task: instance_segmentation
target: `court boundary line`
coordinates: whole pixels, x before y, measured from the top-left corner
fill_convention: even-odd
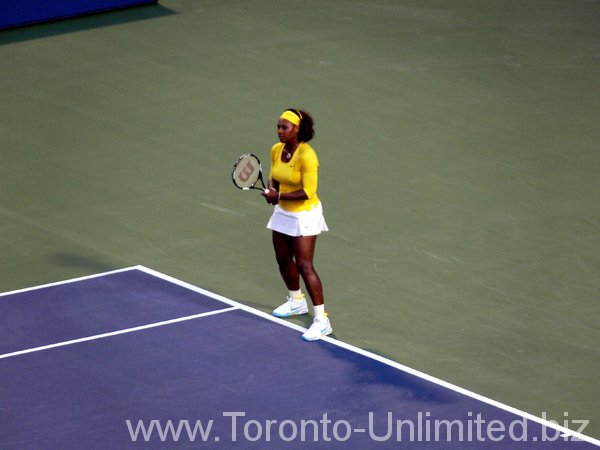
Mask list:
[[[206,312],[153,323],[138,326],[99,334],[46,345],[17,351],[0,355],[0,359],[4,359],[31,353],[67,346],[90,341],[102,339],[114,336],[121,335],[172,324],[196,319],[218,314],[228,312],[239,309],[239,308],[231,306],[231,307]]]
[[[1,293],[0,294],[0,298],[7,296],[19,294],[41,289],[63,285],[91,279],[98,278],[132,270],[139,266],[131,266],[133,267],[128,267],[95,274],[78,277],[56,282],[49,283],[35,286],[18,289]]]
[[[0,359],[79,343],[171,324],[236,310],[241,310],[299,332],[307,331],[304,327],[294,324],[205,289],[142,265],[138,265],[129,267],[37,286],[0,293],[0,298],[7,296],[101,277],[129,271],[139,271],[222,302],[228,304],[228,308],[168,320],[126,329],[66,341],[0,355]],[[505,404],[397,362],[347,343],[330,337],[322,337],[323,341],[382,363],[396,369],[455,392],[544,426],[562,432],[561,436],[571,438],[570,442],[583,441],[600,447],[600,440],[596,439],[534,415]]]
[[[502,403],[451,383],[363,349],[333,338],[325,336],[321,340],[390,366],[394,368],[417,377],[502,410],[516,415],[541,425],[562,432],[561,436],[572,438],[571,442],[576,442],[575,439],[587,442],[600,447],[600,441],[589,436],[582,434],[534,415]],[[223,301],[239,309],[303,333],[307,329],[233,300],[152,269],[140,265],[135,267],[141,271],[217,300]]]

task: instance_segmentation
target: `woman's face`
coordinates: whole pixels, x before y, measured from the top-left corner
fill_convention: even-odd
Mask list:
[[[283,119],[279,119],[277,125],[277,129],[278,135],[280,142],[284,143],[293,142],[297,141],[298,131],[298,127],[287,120]]]

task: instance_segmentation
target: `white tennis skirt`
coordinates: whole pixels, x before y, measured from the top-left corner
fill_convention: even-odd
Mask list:
[[[328,230],[324,217],[321,202],[317,206],[308,211],[291,212],[283,209],[276,205],[273,213],[267,225],[267,228],[290,236],[310,236],[317,235]]]

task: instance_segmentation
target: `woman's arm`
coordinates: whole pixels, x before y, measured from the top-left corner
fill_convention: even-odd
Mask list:
[[[281,193],[279,193],[278,198],[278,200],[293,201],[303,201],[309,198],[304,189],[299,189],[299,190],[291,192]]]

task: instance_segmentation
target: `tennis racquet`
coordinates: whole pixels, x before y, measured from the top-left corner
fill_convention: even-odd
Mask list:
[[[259,158],[253,154],[249,153],[246,153],[242,155],[235,161],[232,172],[232,180],[236,187],[245,190],[253,189],[262,190],[267,189],[263,181],[261,164]],[[259,180],[262,188],[255,186]]]

